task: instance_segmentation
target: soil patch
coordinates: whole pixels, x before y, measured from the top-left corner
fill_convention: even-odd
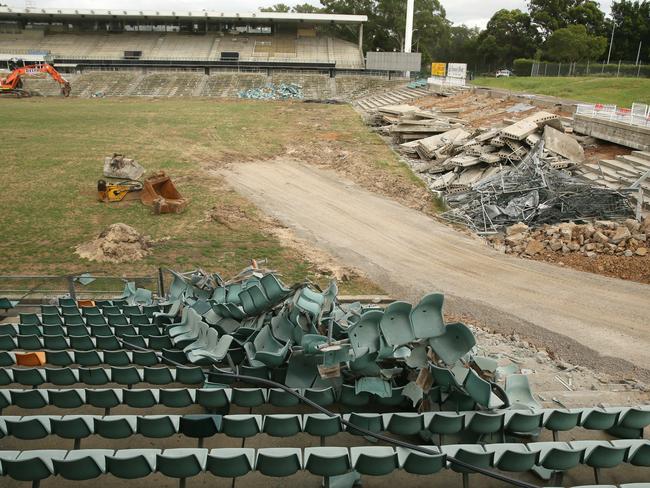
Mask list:
[[[76,247],[76,253],[81,257],[91,261],[115,263],[121,263],[141,260],[146,256],[150,254],[153,241],[147,236],[141,235],[137,230],[132,227],[122,223],[112,224],[99,234],[97,238],[89,242]]]

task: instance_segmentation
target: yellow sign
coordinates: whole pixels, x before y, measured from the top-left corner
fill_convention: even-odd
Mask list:
[[[440,76],[444,77],[446,74],[446,63],[432,63],[431,68],[431,75],[434,76]]]

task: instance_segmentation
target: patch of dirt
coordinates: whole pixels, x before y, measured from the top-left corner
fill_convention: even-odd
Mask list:
[[[252,221],[251,217],[247,214],[246,210],[242,209],[241,206],[233,204],[221,204],[216,206],[215,206],[207,212],[207,219],[218,223],[226,227],[231,230],[246,222]]]
[[[324,141],[318,141],[287,148],[286,155],[290,157],[316,166],[330,168],[368,190],[388,197],[410,208],[422,211],[431,215],[435,213],[432,204],[432,194],[424,187],[416,183],[405,174],[401,174],[369,164],[366,157],[353,149],[349,150],[334,146]]]
[[[109,226],[99,234],[97,238],[87,243],[78,245],[75,252],[82,258],[92,261],[114,263],[121,263],[137,261],[142,259],[151,253],[151,249],[153,242],[149,237],[141,235],[137,230],[132,227],[122,223],[116,223]]]
[[[356,277],[365,276],[358,270],[353,268],[340,265],[337,260],[329,254],[313,246],[309,241],[299,238],[288,228],[282,225],[277,221],[272,221],[275,225],[269,229],[270,233],[279,240],[282,246],[291,248],[295,250],[308,261],[315,265],[315,272],[321,275],[330,276],[334,278],[338,281],[345,282],[349,281]]]
[[[565,255],[561,255],[557,253],[548,252],[537,256],[536,255],[533,259],[552,263],[591,273],[603,275],[616,278],[650,284],[650,255],[642,257],[638,256],[627,257],[623,256],[597,255],[589,257],[573,253]]]

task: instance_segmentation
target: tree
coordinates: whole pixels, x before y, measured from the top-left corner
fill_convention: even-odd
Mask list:
[[[295,6],[292,8],[292,12],[299,13],[318,13],[322,10],[318,7],[316,7],[308,3],[303,3],[305,4],[299,4]]]
[[[478,46],[477,52],[483,64],[499,64],[505,66],[511,65],[512,61],[517,58],[531,58],[535,53],[536,47],[540,41],[538,32],[533,24],[530,16],[518,9],[511,10],[501,9],[494,14],[488,23],[485,30],[479,35],[477,42]]]
[[[592,36],[587,32],[587,28],[583,25],[572,25],[568,27],[558,29],[551,34],[544,44],[544,57],[552,61],[567,62],[591,60],[597,60],[604,52],[607,46],[607,38],[600,36]]]
[[[603,35],[606,29],[605,16],[600,9],[599,5],[596,1],[590,0],[529,0],[528,4],[530,15],[535,26],[539,28],[544,38],[547,38],[550,34],[559,29],[570,25],[579,24],[585,25],[590,33],[597,35]]]
[[[638,51],[639,43],[642,43],[640,60],[646,64],[650,59],[650,3],[646,1],[641,2],[637,1],[622,0],[613,4],[611,8],[611,15],[616,26],[612,54],[614,59],[621,59],[629,61],[636,61],[636,56]]]
[[[364,24],[364,51],[401,51],[404,47],[404,42],[406,11],[406,2],[402,0],[320,0],[324,7],[323,11],[328,13],[368,15],[368,22]],[[413,50],[421,52],[424,64],[428,64],[439,52],[443,51],[448,42],[450,24],[446,19],[444,9],[438,0],[415,0],[414,17]],[[335,26],[335,35],[352,41],[356,41],[356,33],[345,26]]]
[[[265,12],[287,13],[291,11],[291,7],[285,4],[281,3],[274,5],[270,7],[264,7],[259,9],[260,11]]]

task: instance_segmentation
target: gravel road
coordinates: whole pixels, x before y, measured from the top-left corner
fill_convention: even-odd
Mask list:
[[[569,362],[647,381],[650,377],[650,286],[577,271],[543,263],[506,256],[484,245],[479,239],[466,236],[416,211],[363,189],[334,173],[297,162],[277,160],[233,165],[223,173],[230,184],[268,214],[278,219],[302,237],[325,249],[347,265],[357,267],[395,297],[413,301],[430,292],[443,292],[446,297],[445,310],[453,314],[464,315],[479,324],[501,333],[515,332],[539,346],[544,346]]]

